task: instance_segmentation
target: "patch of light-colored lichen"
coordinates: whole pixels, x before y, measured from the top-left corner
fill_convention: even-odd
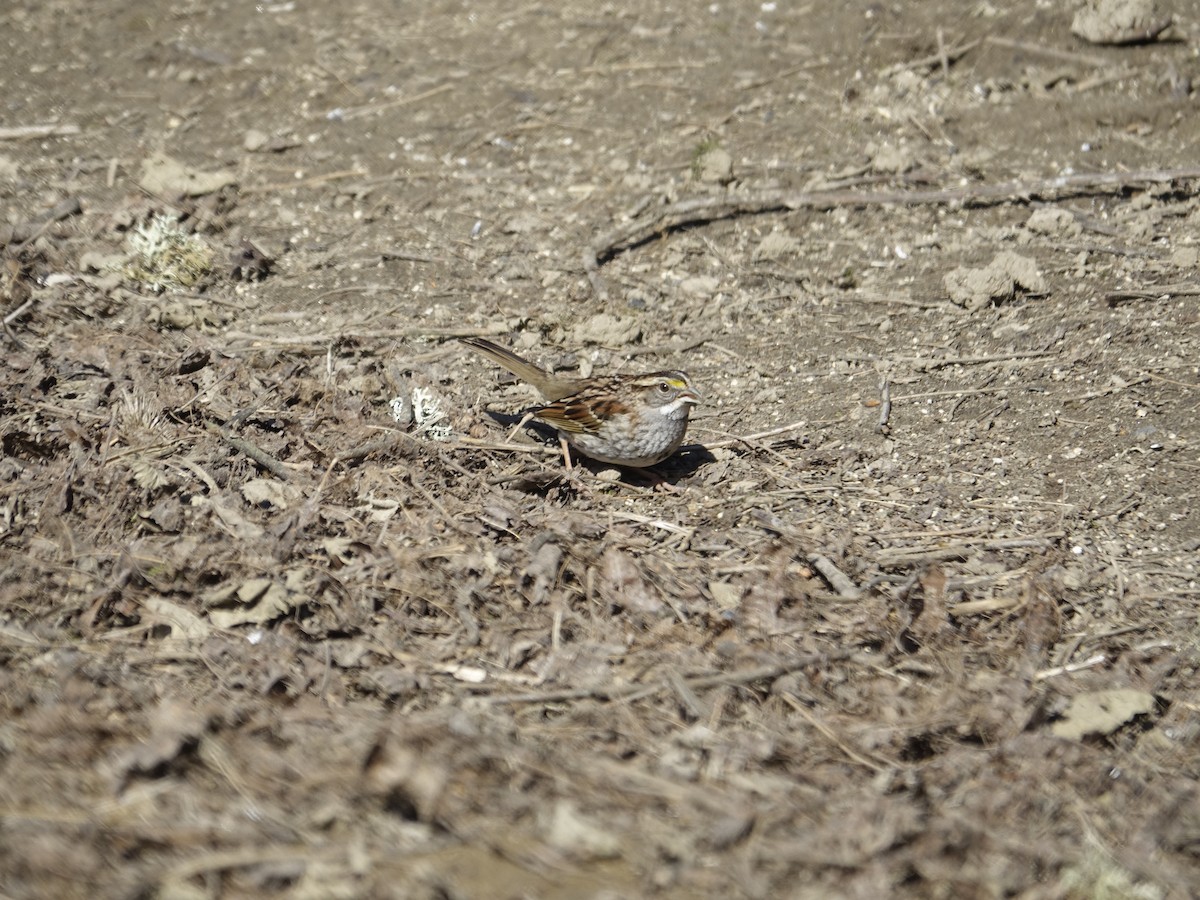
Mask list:
[[[200,236],[186,232],[177,221],[157,214],[149,222],[137,225],[127,238],[131,256],[121,272],[125,277],[141,283],[158,292],[192,287],[210,271],[214,255],[213,251]]]

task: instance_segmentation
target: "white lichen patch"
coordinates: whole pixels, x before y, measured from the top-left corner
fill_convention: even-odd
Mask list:
[[[178,221],[162,215],[155,215],[149,222],[137,225],[127,238],[131,255],[121,271],[125,278],[142,283],[157,292],[190,288],[200,281],[211,269],[214,252],[199,235],[189,233],[179,226]]]
[[[412,390],[412,411],[413,431],[418,434],[423,434],[436,441],[449,441],[453,430],[442,421],[447,417],[438,400],[428,388],[417,387]]]

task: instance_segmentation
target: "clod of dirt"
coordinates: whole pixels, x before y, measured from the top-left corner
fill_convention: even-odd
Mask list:
[[[1152,694],[1134,689],[1111,689],[1080,694],[1072,698],[1062,718],[1051,725],[1051,732],[1057,736],[1069,739],[1080,740],[1090,735],[1105,735],[1113,732],[1137,716],[1151,713],[1155,707],[1155,699]]]
[[[711,146],[698,154],[693,164],[693,173],[697,181],[704,183],[728,184],[733,181],[733,158],[726,150],[718,146]]]
[[[716,292],[720,284],[719,280],[713,276],[703,275],[697,275],[682,280],[678,286],[683,293],[693,296],[710,296]]]
[[[250,152],[255,152],[265,147],[269,140],[269,135],[262,131],[257,129],[250,129],[245,134],[243,140],[243,148]]]
[[[604,553],[600,561],[601,581],[601,592],[613,609],[621,608],[634,612],[652,616],[662,615],[666,605],[661,601],[634,558],[611,546]]]
[[[364,782],[369,791],[381,795],[390,811],[407,818],[423,821],[432,820],[450,779],[450,773],[443,760],[438,754],[426,753],[395,738],[385,737],[371,751],[364,766]]]
[[[636,319],[629,317],[620,317],[605,313],[600,313],[578,324],[572,331],[572,340],[579,344],[590,343],[613,347],[620,347],[637,341],[641,336],[641,328]]]
[[[201,640],[207,638],[214,631],[209,624],[189,610],[177,604],[160,597],[147,597],[140,601],[143,612],[143,619],[147,624],[164,625],[170,628],[172,637],[194,640]]]
[[[1193,247],[1177,247],[1172,250],[1170,261],[1171,265],[1183,269],[1194,269],[1200,266],[1200,250]]]
[[[1068,238],[1079,236],[1082,232],[1082,226],[1070,212],[1062,209],[1047,206],[1034,210],[1029,217],[1025,227],[1031,232],[1044,235]]]
[[[800,242],[794,237],[782,231],[771,231],[759,244],[752,253],[754,261],[764,260],[771,261],[795,254],[799,250]]]
[[[517,213],[506,220],[500,225],[501,232],[507,234],[530,234],[545,230],[548,226],[547,220],[543,217],[523,211]]]
[[[180,362],[176,370],[179,375],[187,375],[201,370],[208,366],[211,360],[211,355],[209,351],[205,349],[193,349],[186,354]]]
[[[1012,299],[1019,289],[1032,294],[1044,294],[1048,290],[1045,280],[1038,270],[1036,260],[1003,250],[988,266],[981,268],[958,267],[944,276],[944,284],[952,301],[971,310],[979,309],[991,302],[1001,302]]]
[[[124,254],[115,254],[98,251],[86,251],[79,256],[78,267],[81,272],[109,272],[121,269],[128,262],[128,256]]]
[[[159,329],[170,330],[183,330],[193,328],[210,330],[220,327],[230,320],[228,310],[205,301],[184,297],[178,297],[159,301],[145,308],[144,320]]]
[[[197,197],[216,192],[224,187],[236,184],[237,178],[233,171],[204,172],[187,166],[171,157],[158,152],[143,163],[139,184],[149,193],[168,199],[179,197]]]
[[[870,169],[874,172],[881,174],[901,174],[909,171],[916,167],[916,158],[910,149],[890,143],[885,143],[873,153],[870,163]]]
[[[288,509],[296,493],[295,489],[283,484],[276,480],[264,478],[256,478],[246,482],[241,489],[243,496],[251,505],[261,509],[268,509],[273,508],[281,510]]]
[[[258,129],[248,129],[243,138],[243,147],[246,151],[254,153],[261,152],[279,153],[292,148],[299,146],[299,141],[283,137],[273,137]]]
[[[556,583],[561,566],[562,549],[554,540],[546,540],[538,549],[522,575],[521,581],[526,597],[531,604],[545,603],[551,589]]]
[[[1155,0],[1091,0],[1075,15],[1071,28],[1073,34],[1091,43],[1100,44],[1127,44],[1153,40],[1171,24],[1172,18],[1159,13]]]

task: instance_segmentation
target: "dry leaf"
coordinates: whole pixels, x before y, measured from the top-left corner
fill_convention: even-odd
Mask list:
[[[140,603],[143,609],[171,627],[173,638],[203,639],[208,637],[212,632],[210,625],[197,615],[177,604],[159,597],[150,596],[142,599]]]
[[[150,194],[169,199],[183,196],[194,197],[212,193],[237,182],[236,174],[230,170],[208,173],[187,166],[173,158],[161,153],[157,153],[143,162],[139,183]]]
[[[241,489],[242,495],[251,506],[264,509],[274,507],[281,511],[289,508],[291,497],[295,495],[295,488],[290,489],[278,480],[266,478],[255,478],[246,482]]]
[[[535,553],[524,573],[521,581],[526,598],[532,605],[545,602],[549,590],[557,584],[562,558],[562,549],[555,540],[545,540]]]
[[[569,800],[560,799],[555,804],[551,813],[543,817],[541,828],[547,842],[580,860],[611,859],[621,855],[621,842],[614,832],[583,816]]]
[[[635,558],[611,546],[604,553],[601,560],[601,592],[612,607],[656,615],[662,614],[665,609],[665,605],[643,575]]]
[[[384,796],[388,806],[422,821],[430,821],[434,816],[449,779],[449,772],[436,755],[422,753],[415,747],[401,743],[393,738],[384,738],[372,748],[367,760],[364,773],[368,784],[374,791]]]
[[[1138,716],[1148,714],[1155,709],[1156,702],[1153,694],[1133,689],[1112,689],[1079,694],[1072,698],[1061,719],[1051,725],[1052,733],[1060,737],[1079,740],[1090,735],[1108,735]]]
[[[128,461],[128,466],[138,486],[149,491],[153,491],[166,487],[172,483],[171,478],[160,468],[141,456],[134,456]]]
[[[123,755],[116,763],[122,786],[132,777],[138,775],[152,775],[160,771],[182,754],[194,746],[207,727],[207,718],[196,711],[176,701],[164,699],[153,713],[149,738]]]
[[[235,588],[227,588],[213,595],[206,603],[209,618],[216,627],[226,628],[244,624],[263,624],[289,612],[303,602],[302,595],[289,593],[288,588],[271,578],[262,577],[248,580]]]

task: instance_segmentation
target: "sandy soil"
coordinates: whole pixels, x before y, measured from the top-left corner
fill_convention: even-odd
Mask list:
[[[1170,898],[1200,895],[1200,355],[1197,64],[1200,3],[1181,3],[1101,44],[1071,34],[1073,11],[1050,3],[630,4],[141,3],[18,0],[0,11],[0,315],[0,893],[7,897],[572,898],[659,897]],[[569,476],[544,433],[505,434],[534,396],[452,339],[484,334],[563,374],[684,368],[704,395],[683,452],[661,469],[673,493],[596,465]]]

